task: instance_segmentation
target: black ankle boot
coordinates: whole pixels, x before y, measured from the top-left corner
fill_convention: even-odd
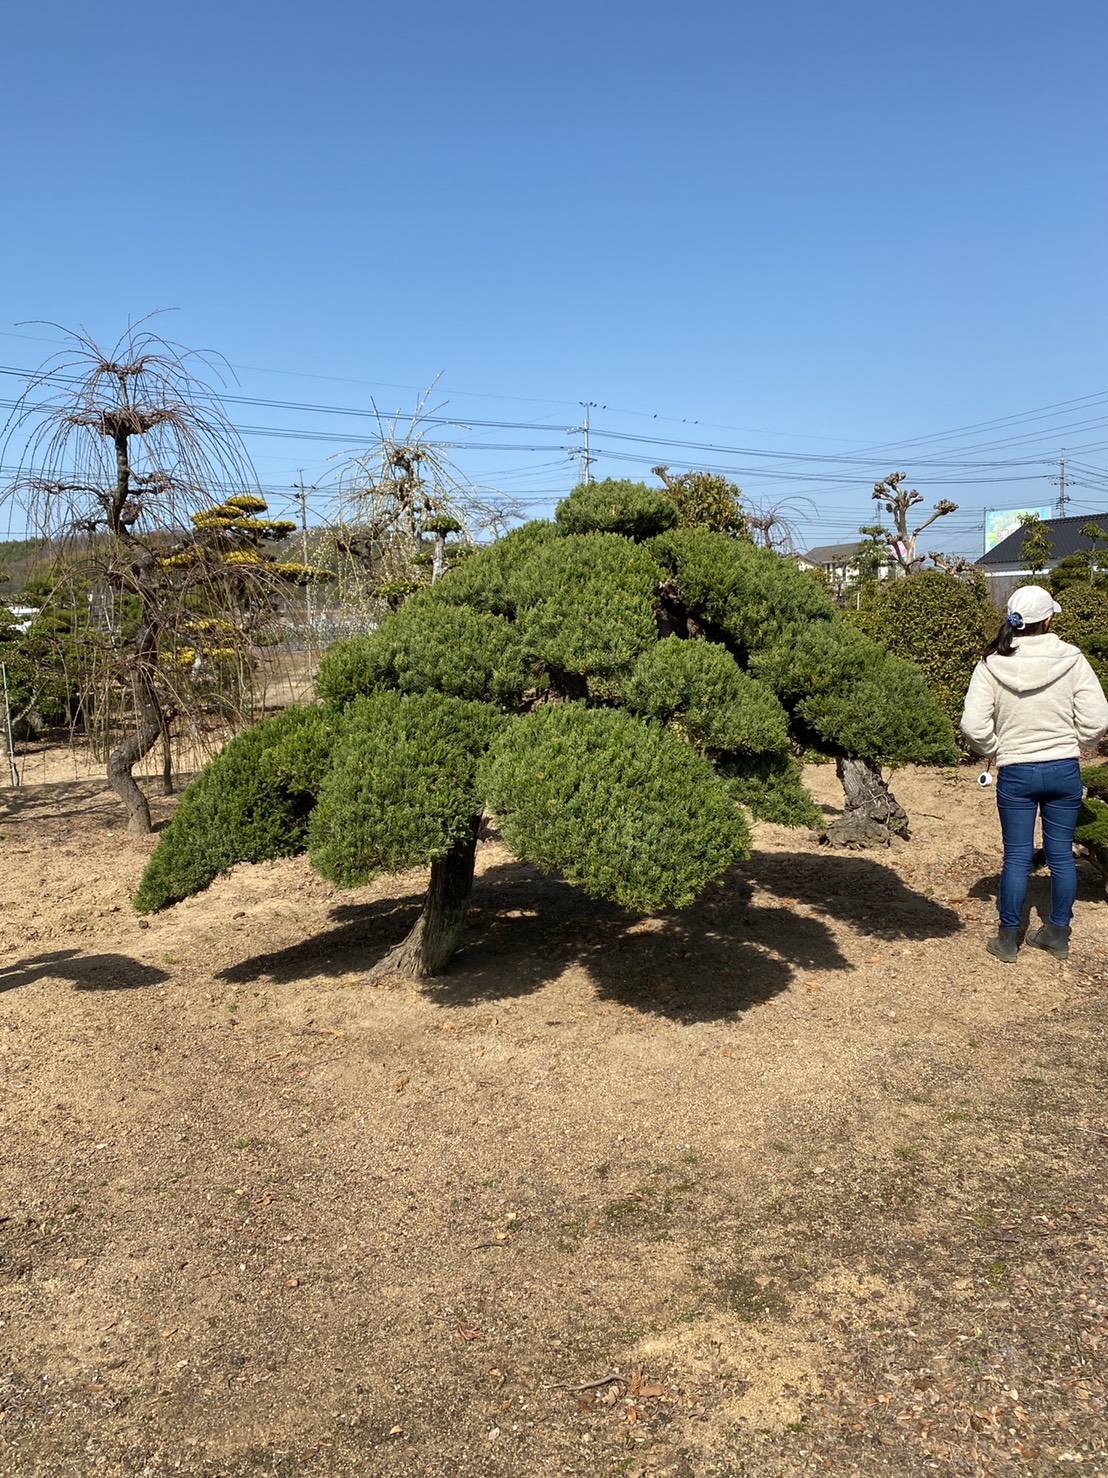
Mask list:
[[[1027,942],[1052,954],[1055,958],[1064,959],[1069,956],[1070,926],[1058,926],[1048,922],[1037,930],[1028,932],[1026,936]]]
[[[1019,942],[1019,929],[1000,927],[997,936],[987,942],[986,947],[987,951],[1003,962],[1010,963],[1017,961]]]

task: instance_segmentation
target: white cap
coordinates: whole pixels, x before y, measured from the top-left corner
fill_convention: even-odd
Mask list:
[[[1019,629],[1025,625],[1041,623],[1062,609],[1046,589],[1038,585],[1032,584],[1017,589],[1008,599],[1007,608],[1010,624]]]

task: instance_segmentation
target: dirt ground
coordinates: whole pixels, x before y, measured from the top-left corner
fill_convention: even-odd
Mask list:
[[[145,921],[128,904],[152,842],[127,838],[115,800],[57,759],[29,757],[25,787],[1,792],[0,845],[6,883],[0,927],[0,1473],[14,1475],[490,1475],[1107,1474],[1105,1353],[1108,1118],[1104,1102],[1108,907],[1098,875],[1083,867],[1069,962],[1026,948],[1014,967],[989,958],[999,849],[994,799],[967,772],[898,772],[893,788],[913,819],[913,841],[881,854],[829,854],[803,834],[759,825],[753,858],[683,915],[634,920],[510,859],[493,836],[481,844],[469,942],[439,984],[368,988],[365,970],[413,921],[424,879],[416,873],[340,894],[298,861],[237,869],[202,896]],[[811,768],[807,779],[829,809],[840,803],[833,772]]]

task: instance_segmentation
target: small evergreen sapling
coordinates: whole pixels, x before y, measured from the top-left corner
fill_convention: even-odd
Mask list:
[[[376,967],[420,977],[441,971],[461,941],[481,817],[491,812],[516,856],[560,873],[588,893],[639,911],[685,906],[750,849],[744,810],[783,824],[816,826],[820,815],[803,787],[793,750],[815,743],[866,779],[869,824],[892,813],[879,764],[955,760],[955,737],[918,672],[842,621],[821,587],[786,560],[731,534],[674,527],[658,514],[660,494],[635,484],[576,489],[552,523],[530,523],[477,553],[391,616],[374,635],[337,644],[324,656],[318,678],[320,709],[296,710],[231,742],[188,792],[150,863],[136,902],[156,909],[198,890],[234,861],[306,851],[317,870],[342,886],[360,885],[376,873],[429,864],[431,886],[414,931]]]

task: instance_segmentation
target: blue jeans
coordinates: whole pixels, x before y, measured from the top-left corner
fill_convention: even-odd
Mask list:
[[[998,906],[1001,928],[1020,927],[1033,852],[1036,815],[1041,814],[1043,847],[1051,873],[1051,925],[1069,926],[1078,883],[1072,842],[1083,792],[1078,759],[1010,764],[998,768],[996,794],[1004,847],[1004,857],[999,888]]]

